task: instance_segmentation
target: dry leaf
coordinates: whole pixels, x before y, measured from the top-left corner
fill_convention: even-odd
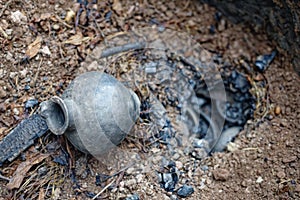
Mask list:
[[[28,46],[28,50],[27,48],[25,55],[26,54],[27,57],[31,59],[32,58],[38,53],[41,47],[42,37],[40,36],[38,36],[35,41]]]
[[[32,157],[24,162],[21,163],[18,167],[10,181],[6,186],[9,190],[17,188],[19,188],[26,174],[30,169],[32,166],[39,163],[49,156],[49,154],[37,154]]]
[[[79,45],[83,44],[81,43],[87,41],[91,38],[89,37],[82,37],[84,36],[80,33],[76,33],[78,34],[71,36],[68,40],[63,43],[68,44]]]

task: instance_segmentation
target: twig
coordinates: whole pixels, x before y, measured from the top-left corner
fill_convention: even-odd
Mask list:
[[[1,11],[0,14],[0,18],[2,16],[5,10],[6,10],[10,3],[12,3],[13,0],[9,0],[4,6]]]
[[[116,187],[119,186],[120,183],[124,176],[125,172],[124,171],[120,173],[120,174],[116,179]]]
[[[11,179],[4,176],[0,174],[0,179],[7,180],[5,181],[10,181]]]
[[[40,71],[40,68],[43,62],[43,59],[41,59],[40,64],[39,62],[38,68],[33,81],[33,86],[37,85],[36,84],[37,79]]]
[[[96,27],[100,33],[102,37],[105,44],[106,45],[107,45],[107,41],[103,32],[99,26],[97,22],[95,16],[94,18],[94,22],[96,26]]]
[[[66,58],[64,56],[65,52],[63,52],[61,45],[61,43],[59,43],[58,47],[59,45],[59,51],[61,58],[65,59],[63,58]]]
[[[98,197],[109,187],[115,182],[115,179],[107,185],[96,195],[92,198],[92,200],[96,199]]]
[[[145,48],[146,44],[143,42],[138,42],[136,43],[130,43],[120,46],[118,46],[110,48],[103,50],[102,54],[101,54],[100,58],[105,58],[119,53],[124,52],[131,50],[137,50]]]
[[[8,36],[1,26],[0,27],[0,31],[7,40]]]

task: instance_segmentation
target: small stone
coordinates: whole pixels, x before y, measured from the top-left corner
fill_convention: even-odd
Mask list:
[[[41,50],[40,48],[40,52],[44,54],[45,55],[51,56],[51,53],[48,46],[44,46]]]
[[[184,198],[190,196],[193,192],[194,194],[194,188],[191,186],[189,186],[185,184],[186,185],[184,185],[178,189],[177,194],[178,196]]]
[[[142,174],[138,174],[136,177],[137,183],[141,183],[143,180],[144,176]]]
[[[230,152],[234,152],[234,151],[238,150],[239,146],[238,144],[231,142],[229,142],[227,146],[227,150]]]
[[[289,163],[294,161],[298,158],[295,156],[285,156],[287,157],[283,158],[282,162],[285,163]]]
[[[206,144],[207,142],[206,141],[202,139],[194,138],[192,143],[193,145],[193,147],[198,148],[204,148],[208,145]]]
[[[281,112],[281,108],[278,106],[276,106],[274,111],[276,115],[279,115]]]
[[[131,174],[136,170],[132,167],[131,167],[127,169],[126,172],[127,174]]]
[[[11,17],[12,21],[18,24],[20,24],[22,22],[27,22],[27,18],[23,13],[18,10],[18,11],[13,12],[11,13]]]
[[[18,116],[20,113],[18,109],[16,108],[13,109],[14,114]]]
[[[183,167],[183,163],[179,161],[175,161],[176,167],[179,169],[177,170],[181,170]]]
[[[38,102],[39,104],[38,100],[34,99],[29,99],[31,100],[26,101],[25,105],[25,109],[33,108],[33,107],[37,106]]]
[[[247,187],[247,185],[248,185],[246,181],[244,181],[246,180],[242,181],[241,186],[243,187]]]
[[[263,178],[260,176],[259,176],[256,181],[256,183],[262,183],[263,182]]]
[[[88,186],[86,182],[85,181],[82,185],[81,184],[82,188],[86,189]]]
[[[207,157],[208,154],[206,150],[201,148],[195,148],[192,153],[192,156],[195,158],[200,160],[206,157]]]
[[[10,72],[10,75],[9,75],[11,79],[14,79],[18,73],[19,72]]]
[[[173,194],[173,195],[170,196],[170,199],[173,200],[178,200],[177,196]]]
[[[217,169],[213,171],[213,175],[216,181],[217,180],[222,181],[226,181],[229,177],[230,174],[228,170],[224,169]]]
[[[161,150],[158,148],[152,148],[151,151],[155,154],[160,152]]]
[[[205,172],[206,171],[210,168],[206,165],[202,165],[204,166],[201,166],[201,170]]]
[[[159,26],[157,27],[159,28],[157,28],[159,32],[161,32],[165,31],[166,27],[165,29],[165,26],[161,25]]]
[[[5,31],[8,36],[11,36],[13,32],[13,29],[6,29],[6,31]]]
[[[146,186],[145,191],[148,196],[152,196],[155,195],[155,191],[151,188],[147,187]]]
[[[221,19],[221,20],[217,27],[218,31],[222,32],[223,31],[225,30],[226,26],[226,21],[223,19]]]
[[[57,31],[58,29],[59,31],[60,27],[58,24],[54,24],[52,28]]]
[[[281,179],[285,178],[286,175],[284,171],[279,171],[276,175],[277,177]]]
[[[278,127],[274,130],[278,133],[280,133],[281,132],[281,128]]]
[[[87,66],[87,71],[93,71],[100,70],[100,67],[97,61],[93,61],[92,63]]]
[[[27,74],[27,69],[24,69],[20,71],[19,72],[21,78],[25,78]]]

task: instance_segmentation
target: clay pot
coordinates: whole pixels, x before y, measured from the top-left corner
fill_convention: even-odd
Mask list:
[[[120,143],[132,128],[139,116],[140,101],[135,93],[126,87],[113,77],[107,74],[98,72],[87,72],[77,77],[67,88],[61,98],[56,96],[47,101],[41,103],[41,114],[46,120],[50,131],[57,135],[65,134],[69,141],[80,151],[94,155],[99,155],[103,154]]]

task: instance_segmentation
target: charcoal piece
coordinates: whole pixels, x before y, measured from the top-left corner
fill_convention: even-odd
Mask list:
[[[141,119],[151,121],[150,116],[150,111],[151,105],[149,101],[149,98],[146,99],[141,101],[140,110],[140,117]]]
[[[48,171],[48,168],[45,166],[44,166],[38,169],[38,176],[40,177],[46,175]]]
[[[125,200],[140,200],[139,196],[137,195],[139,194],[134,194],[131,196],[126,198]]]
[[[176,185],[178,181],[176,177],[177,177],[177,174],[175,173],[162,173],[160,174],[161,178],[160,184],[162,188],[164,188],[167,192],[174,191],[175,187],[175,185]]]
[[[91,198],[91,199],[95,197],[96,195],[94,192],[86,191],[83,193],[85,194],[87,198]]]
[[[2,141],[0,141],[0,167],[6,160],[11,161],[16,158],[19,154],[34,143],[34,140],[40,137],[47,132],[48,128],[48,127],[45,120],[40,115],[36,114],[33,115],[29,117],[30,118],[25,119],[5,137],[4,137]]]
[[[26,101],[25,105],[25,109],[33,108],[39,104],[38,100],[34,99],[28,99],[30,100]]]
[[[103,174],[100,174],[96,175],[95,179],[96,179],[95,183],[97,186],[101,186],[101,182],[102,183],[108,180],[111,176]]]
[[[29,91],[31,87],[29,86],[31,85],[25,85],[24,89],[25,91]]]
[[[55,156],[53,160],[53,162],[57,163],[63,166],[69,165],[68,164],[68,162],[66,156],[64,154],[60,154],[62,155]]]
[[[274,59],[276,55],[276,51],[274,51],[270,54],[258,56],[255,62],[255,65],[258,70],[258,71],[263,72],[267,69],[270,64]]]
[[[38,103],[38,100],[34,99],[29,99],[31,100],[26,101],[25,105],[25,109],[33,108],[38,105],[39,101]]]
[[[178,196],[184,198],[189,196],[194,192],[194,188],[191,186],[184,184],[186,185],[184,185],[178,189],[177,194]]]
[[[248,81],[246,77],[241,74],[236,72],[237,71],[233,71],[231,75],[231,76],[233,87],[243,93],[247,93],[245,92],[249,91],[250,87],[250,83]]]
[[[173,192],[177,183],[178,183],[179,179],[177,172],[178,172],[177,168],[176,167],[176,163],[173,161],[169,161],[169,162],[166,167],[167,167],[169,172],[167,173],[159,173],[158,175],[160,186],[166,190],[168,192]]]

